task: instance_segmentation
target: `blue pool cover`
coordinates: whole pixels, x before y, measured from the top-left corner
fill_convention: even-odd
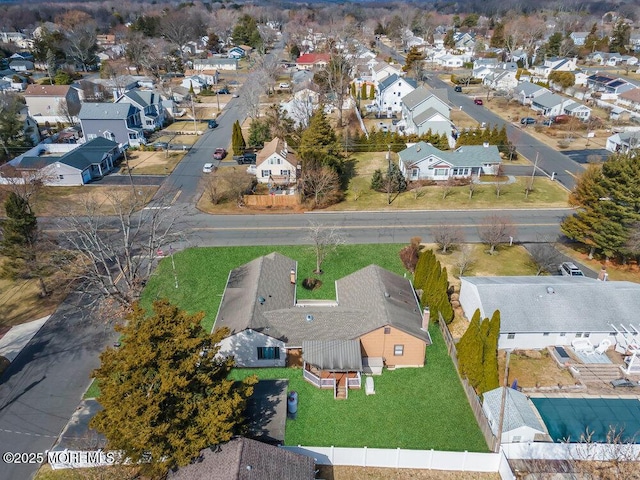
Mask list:
[[[632,399],[615,399],[595,398],[591,399],[577,398],[531,398],[533,403],[541,416],[552,438],[556,442],[568,441],[573,442],[579,442],[586,431],[593,432],[591,440],[597,442],[606,442],[608,433],[614,428],[617,433],[622,432],[622,441],[633,441],[640,444],[640,400]]]

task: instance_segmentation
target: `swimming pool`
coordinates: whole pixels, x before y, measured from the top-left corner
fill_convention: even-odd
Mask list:
[[[635,399],[601,398],[530,398],[541,416],[554,442],[566,441],[579,442],[586,431],[593,432],[591,440],[597,442],[606,442],[608,434],[613,427],[618,432],[622,432],[623,441],[633,441],[640,444],[640,400]]]

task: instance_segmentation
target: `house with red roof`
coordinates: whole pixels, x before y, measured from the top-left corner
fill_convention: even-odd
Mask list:
[[[296,66],[298,70],[313,70],[319,68],[326,67],[330,60],[330,55],[327,53],[307,53],[302,55],[298,58],[296,62]]]

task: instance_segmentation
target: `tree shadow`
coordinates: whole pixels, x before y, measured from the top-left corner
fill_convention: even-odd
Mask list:
[[[247,402],[245,428],[247,437],[266,443],[277,445],[283,445],[287,412],[287,396],[288,380],[260,380],[254,387],[254,392],[252,396]]]
[[[340,182],[342,190],[347,190],[350,180],[355,177],[357,172],[356,169],[356,163],[355,159],[351,158],[347,158],[343,163],[342,170],[340,178]]]

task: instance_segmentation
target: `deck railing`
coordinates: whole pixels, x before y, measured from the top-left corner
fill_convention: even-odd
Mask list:
[[[321,383],[321,379],[312,373],[305,369],[303,369],[303,378],[311,383],[317,387],[322,388]]]
[[[361,388],[361,376],[360,372],[357,372],[357,376],[352,378],[348,378],[347,381],[347,387],[357,388]]]

